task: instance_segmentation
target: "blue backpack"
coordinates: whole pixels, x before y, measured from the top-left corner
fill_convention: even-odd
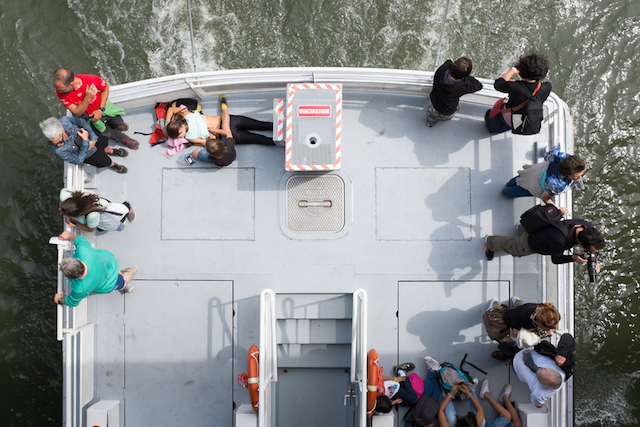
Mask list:
[[[441,365],[441,367],[438,376],[439,383],[444,390],[449,391],[455,386],[465,384],[470,388],[474,388],[474,384],[470,380],[469,374],[461,370],[457,367],[450,363],[446,362]],[[467,398],[467,395],[458,390],[455,395],[455,400],[462,400]]]

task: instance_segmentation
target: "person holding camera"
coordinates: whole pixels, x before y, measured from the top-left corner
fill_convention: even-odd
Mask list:
[[[521,224],[518,224],[519,237],[498,236],[486,235],[484,251],[487,260],[492,261],[495,251],[506,252],[515,257],[521,257],[536,253],[544,255],[550,255],[553,263],[558,264],[573,262],[580,264],[586,264],[590,261],[595,269],[595,273],[599,273],[600,267],[595,259],[597,252],[605,246],[605,240],[599,231],[590,223],[582,219],[572,219],[559,222],[559,227],[551,226],[544,228],[529,234],[524,229]],[[580,253],[564,254],[575,245],[579,245],[585,250]]]

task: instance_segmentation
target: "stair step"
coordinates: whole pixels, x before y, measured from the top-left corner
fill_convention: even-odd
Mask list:
[[[351,331],[352,323],[351,319],[279,319],[277,322],[277,339],[278,343],[291,344],[295,343],[300,344],[351,344]]]
[[[350,319],[352,316],[352,294],[277,294],[276,299],[276,314],[278,319]]]
[[[349,368],[351,355],[351,346],[346,344],[331,344],[327,345],[319,344],[278,344],[278,368]]]

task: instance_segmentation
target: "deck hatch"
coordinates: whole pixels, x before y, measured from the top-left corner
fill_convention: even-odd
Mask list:
[[[286,189],[287,199],[286,222],[287,228],[293,232],[300,233],[336,233],[342,230],[345,224],[345,184],[341,176],[333,175],[312,176],[308,175],[293,175],[287,180]]]

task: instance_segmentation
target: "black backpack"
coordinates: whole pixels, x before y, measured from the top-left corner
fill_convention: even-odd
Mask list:
[[[543,103],[538,99],[535,96],[541,86],[541,82],[538,82],[538,84],[532,95],[527,95],[528,100],[512,109],[512,134],[532,135],[540,132],[542,123],[544,117],[543,110]]]
[[[563,216],[560,210],[550,203],[545,205],[536,205],[522,214],[520,219],[520,223],[527,233],[531,234],[532,233],[551,226],[555,227],[566,237],[568,237],[568,230],[563,226],[562,222]]]

